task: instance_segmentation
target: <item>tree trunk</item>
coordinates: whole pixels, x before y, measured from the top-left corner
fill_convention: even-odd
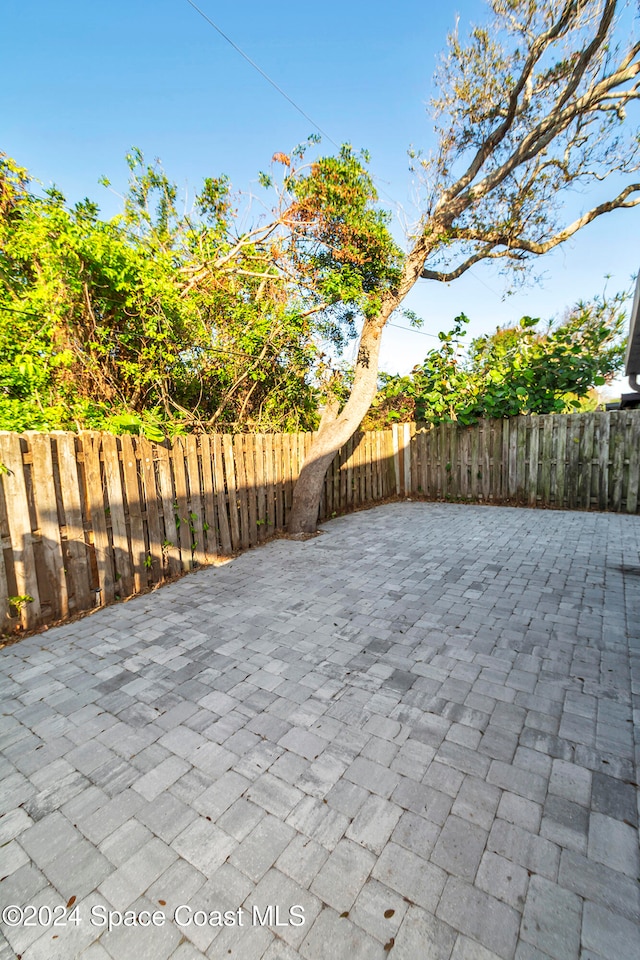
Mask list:
[[[294,490],[292,507],[288,523],[289,534],[313,533],[316,528],[325,475],[330,464],[338,451],[355,432],[370,406],[377,389],[378,364],[381,336],[386,318],[379,317],[374,320],[366,320],[362,332],[354,374],[354,381],[349,399],[341,413],[333,418],[324,417],[304,464]]]
[[[292,507],[288,522],[288,532],[293,535],[315,533],[326,472],[337,452],[354,434],[368,410],[377,390],[378,368],[381,339],[384,326],[391,315],[420,277],[426,254],[426,243],[424,233],[416,241],[406,260],[402,279],[397,290],[388,293],[376,318],[365,320],[360,340],[358,354],[354,371],[354,379],[349,399],[342,411],[335,419],[323,416],[321,424],[304,463],[293,493]]]

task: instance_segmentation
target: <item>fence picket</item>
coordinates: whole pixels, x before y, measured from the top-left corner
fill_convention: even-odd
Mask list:
[[[274,457],[273,464],[274,470],[273,474],[275,507],[275,529],[280,530],[284,529],[284,494],[283,457],[282,436],[277,434],[273,436],[273,451]]]
[[[258,513],[255,460],[256,448],[256,439],[255,435],[246,435],[243,439],[245,451],[245,472],[248,506],[249,540],[251,545],[255,545],[258,541]]]
[[[581,442],[582,468],[582,494],[579,504],[584,509],[589,510],[591,506],[593,466],[593,461],[595,452],[594,447],[594,413],[588,413],[583,415],[582,422],[583,426]]]
[[[555,505],[560,508],[564,508],[566,495],[566,490],[567,468],[566,464],[567,452],[567,418],[565,417],[558,422],[556,452],[556,477],[555,484],[556,490]]]
[[[213,453],[211,447],[210,436],[201,433],[198,438],[200,447],[202,478],[202,487],[204,550],[204,562],[209,562],[220,553],[218,547],[219,542],[216,531],[215,489],[213,477]]]
[[[63,542],[63,551],[69,594],[69,604],[77,611],[91,609],[95,604],[95,593],[93,589],[90,555],[91,549],[95,557],[95,544],[91,548],[87,544],[83,519],[83,503],[86,503],[85,487],[81,481],[76,445],[77,439],[76,435],[66,432],[54,432],[52,436],[55,442],[63,514],[66,531],[66,538]],[[83,457],[83,468],[86,473],[86,462]]]
[[[634,513],[638,511],[640,476],[640,418],[627,416],[628,458],[628,473],[626,503],[626,513]]]
[[[580,422],[575,415],[568,415],[567,420],[566,451],[566,458],[565,481],[567,493],[567,504],[570,509],[575,509],[579,503],[578,499],[581,485],[580,456]]]
[[[256,514],[257,536],[258,541],[263,542],[267,534],[266,515],[266,498],[264,464],[264,435],[260,434],[256,434],[254,438],[255,446],[255,473],[256,495],[255,501],[256,505]]]
[[[16,601],[23,626],[28,629],[35,625],[41,617],[41,608],[33,545],[30,515],[22,452],[22,441],[18,435],[2,432],[0,436],[0,461],[4,468],[2,476],[11,544],[14,560],[14,571],[17,589],[16,597],[29,598]]]
[[[267,535],[271,535],[275,528],[275,486],[273,474],[273,435],[267,434],[264,438],[264,466],[265,488],[266,529]]]
[[[156,454],[155,447],[145,438],[136,438],[136,456],[139,462],[146,516],[146,525],[149,542],[149,556],[151,560],[149,571],[151,582],[156,583],[161,581],[164,575],[163,558],[163,539],[159,510],[155,468]]]
[[[233,460],[235,468],[236,484],[236,489],[240,518],[240,549],[245,549],[250,545],[247,482],[244,448],[244,437],[237,433],[233,438]]]
[[[156,447],[159,491],[162,504],[162,513],[164,530],[163,549],[163,558],[168,570],[169,576],[174,576],[180,573],[182,569],[181,561],[178,528],[176,519],[174,481],[171,464],[169,448],[163,444]]]
[[[230,529],[228,502],[225,485],[223,445],[220,435],[216,435],[212,438],[213,466],[217,510],[218,532],[222,554],[228,556],[233,552],[233,548]]]
[[[86,499],[93,536],[93,543],[98,577],[101,606],[113,602],[115,595],[115,584],[113,556],[106,523],[105,488],[101,472],[100,449],[100,435],[96,433],[84,432],[80,434],[82,446],[85,471]]]
[[[204,500],[202,489],[198,451],[198,438],[194,434],[184,437],[187,467],[187,475],[189,490],[189,508],[188,521],[193,559],[197,565],[204,565],[207,561],[207,554],[205,548],[204,519]]]
[[[538,482],[539,438],[539,433],[538,418],[533,418],[530,427],[529,449],[528,496],[528,502],[529,506],[535,507],[537,502]]]
[[[540,456],[540,478],[539,485],[541,505],[550,505],[551,487],[551,475],[552,445],[553,433],[552,431],[553,421],[551,416],[545,416],[540,418],[543,422],[542,437]]]
[[[237,492],[233,440],[232,435],[224,434],[223,439],[224,463],[228,496],[228,505],[232,546],[234,551],[241,549],[241,539],[238,496]]]
[[[37,524],[41,539],[45,573],[47,581],[45,595],[52,609],[52,615],[56,619],[67,616],[69,611],[67,587],[54,477],[51,439],[48,435],[29,432],[27,436],[32,459],[32,476]]]
[[[598,509],[606,511],[609,498],[609,492],[608,479],[609,475],[610,437],[610,417],[605,413],[598,413],[596,421],[596,434],[595,439],[596,451],[598,459],[597,482]]]
[[[141,497],[138,473],[138,466],[134,450],[132,437],[124,434],[121,438],[121,443],[124,483],[130,528],[130,536],[133,578],[133,592],[139,593],[148,585],[147,550],[142,512]]]
[[[124,495],[120,467],[118,444],[116,437],[105,433],[102,437],[102,449],[104,460],[104,471],[111,523],[115,567],[116,591],[121,598],[129,596],[133,593],[133,575],[129,542],[126,525]]]

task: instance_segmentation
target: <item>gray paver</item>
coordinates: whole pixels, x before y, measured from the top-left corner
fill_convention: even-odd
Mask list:
[[[553,880],[557,875],[560,856],[560,848],[544,838],[535,835],[516,825],[511,824],[501,820],[496,820],[491,830],[487,844],[488,849],[530,870]]]
[[[558,879],[563,886],[587,899],[596,901],[614,911],[634,920],[640,916],[640,886],[635,877],[629,877],[598,862],[570,850],[563,850],[561,858]]]
[[[440,833],[440,828],[433,822],[409,811],[404,811],[391,837],[394,842],[426,859],[428,858]]]
[[[349,909],[355,900],[376,862],[375,856],[350,840],[344,838],[337,845],[318,873],[311,886],[311,890],[323,901],[341,912]]]
[[[308,887],[329,855],[329,851],[314,840],[297,833],[276,861],[276,867],[303,886]]]
[[[179,854],[198,869],[208,875],[225,861],[227,857],[237,845],[235,840],[214,824],[201,817],[194,821],[172,841],[172,847]]]
[[[396,938],[398,929],[402,922],[408,907],[407,901],[394,891],[377,881],[371,878],[365,883],[349,913],[350,919],[368,933],[385,944],[389,943],[391,937]]]
[[[364,804],[351,824],[346,831],[346,836],[377,854],[381,852],[395,827],[402,813],[402,808],[373,794]]]
[[[239,798],[218,820],[218,825],[228,834],[241,842],[266,815],[264,809],[243,798]]]
[[[456,941],[450,960],[498,960],[498,955],[484,947],[476,941],[460,934]]]
[[[173,911],[181,904],[189,902],[203,886],[206,878],[190,864],[184,860],[180,859],[173,862],[169,868],[156,879],[146,891],[146,897],[155,905],[161,906],[160,901],[164,901],[164,907],[167,913],[173,915]]]
[[[637,831],[630,825],[601,814],[594,812],[590,816],[588,843],[588,854],[589,858],[606,865],[631,877],[637,877],[640,871],[640,854],[637,841]]]
[[[530,881],[522,920],[521,933],[522,938],[555,960],[571,960],[579,957],[582,913],[582,902],[578,896],[539,876],[533,876]]]
[[[637,925],[628,919],[613,912],[598,904],[586,900],[584,907],[582,938],[585,947],[594,951],[605,960],[619,960],[622,956],[628,960],[640,960],[640,940],[637,933]]]
[[[100,850],[116,867],[122,865],[134,853],[148,842],[153,834],[137,820],[132,818],[115,831],[98,846]]]
[[[260,911],[259,917],[253,914],[257,919],[264,917],[266,908],[272,908],[272,924],[278,924],[277,931],[279,937],[292,946],[299,946],[323,906],[320,900],[289,877],[272,867],[262,878],[245,902],[245,907],[252,911],[256,908]],[[278,906],[278,915],[273,911]],[[292,907],[303,908],[292,911]],[[304,918],[304,923],[299,922]]]
[[[182,938],[181,931],[172,923],[166,922],[161,926],[151,923],[145,926],[128,927],[121,925],[103,935],[100,942],[111,956],[115,958],[130,956],[140,960],[165,960],[174,953]],[[158,909],[157,905],[142,897],[132,905],[131,909],[137,912],[148,910],[152,916]]]
[[[177,757],[168,757],[140,778],[133,784],[133,788],[138,792],[148,801],[153,801],[168,787],[174,783],[190,769],[190,764],[184,760]]]
[[[640,673],[635,646],[640,585],[624,565],[640,551],[640,517],[449,504],[397,503],[327,522],[325,535],[300,543],[280,540],[131,601],[52,630],[3,649],[0,773],[3,779],[0,833],[6,875],[0,884],[0,903],[50,904],[71,896],[124,909],[133,904],[235,909],[255,896],[286,911],[292,898],[311,904],[302,927],[192,927],[160,933],[118,931],[102,937],[87,925],[69,938],[15,927],[10,942],[0,939],[0,956],[100,960],[152,959],[240,956],[245,960],[372,960],[376,957],[440,960],[638,960],[640,906],[634,749],[638,748]]]
[[[588,807],[590,802],[592,776],[591,771],[559,759],[554,759],[552,767],[552,771],[549,783],[549,792]]]
[[[266,815],[258,824],[236,848],[230,858],[230,862],[236,866],[256,883],[276,860],[291,840],[294,834],[293,828],[270,815]]]
[[[529,874],[526,869],[490,851],[485,851],[475,878],[475,885],[486,892],[512,906],[518,910],[522,910],[529,879]]]
[[[100,931],[87,922],[75,925],[68,925],[60,929],[61,933],[55,941],[50,930],[46,930],[24,953],[23,960],[66,960],[81,954],[83,948],[87,947]],[[93,892],[85,898],[78,901],[78,916],[88,918],[95,907],[104,906],[104,898],[97,892]]]
[[[100,893],[118,910],[126,909],[173,863],[177,855],[172,849],[156,838],[152,839],[114,871],[99,887]]]
[[[560,797],[549,796],[545,804],[543,817],[540,830],[541,835],[553,841],[563,847],[567,847],[580,852],[586,852],[589,818],[589,812],[581,805]]]
[[[313,797],[308,796],[303,798],[286,819],[286,823],[292,826],[301,833],[317,841],[329,850],[333,850],[335,846],[344,834],[349,822],[347,817]]]
[[[303,797],[302,791],[269,773],[265,773],[252,783],[246,792],[247,798],[256,804],[263,807],[267,812],[280,817],[285,818]]]
[[[623,782],[617,779],[595,772],[593,776],[593,781],[591,799],[591,807],[595,811],[636,826],[638,822],[637,789],[632,784]]]
[[[381,945],[347,918],[341,916],[334,910],[327,908],[321,912],[301,945],[300,954],[306,960],[370,960],[381,953]]]
[[[457,816],[476,824],[486,830],[490,830],[501,796],[500,789],[482,780],[472,776],[467,776],[462,783],[452,808],[452,813]]]
[[[452,877],[448,881],[436,912],[437,917],[443,920],[453,928],[477,940],[486,947],[507,960],[513,956],[520,924],[520,915],[510,907],[462,880]]]
[[[442,869],[410,851],[390,841],[384,849],[374,866],[372,876],[418,905],[432,912],[434,912],[446,881],[446,874]]]
[[[449,960],[456,937],[454,929],[428,912],[415,906],[410,906],[394,941],[392,953],[401,958],[422,957],[427,957],[431,960]]]
[[[78,900],[88,895],[106,878],[113,872],[113,864],[105,857],[87,840],[81,839],[71,845],[54,859],[43,866],[42,870],[53,885],[67,902],[74,895]]]
[[[345,778],[371,792],[385,798],[389,797],[400,781],[400,775],[376,762],[362,757],[357,757],[344,774]]]
[[[486,844],[488,833],[479,827],[467,821],[451,815],[445,823],[431,855],[431,861],[445,869],[447,873],[461,877],[473,881]]]

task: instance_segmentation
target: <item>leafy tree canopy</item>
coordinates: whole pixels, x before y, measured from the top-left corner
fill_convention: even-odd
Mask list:
[[[499,418],[527,414],[563,413],[582,408],[590,390],[609,381],[622,366],[624,352],[623,339],[626,293],[609,298],[604,297],[577,304],[561,322],[542,324],[537,318],[523,317],[516,325],[496,328],[495,333],[472,340],[466,357],[461,354],[459,345],[469,319],[463,314],[457,317],[451,331],[439,334],[441,342],[409,376],[399,377],[384,375],[366,425],[383,425],[400,420],[415,420],[436,423],[455,421],[468,425],[482,418]]]

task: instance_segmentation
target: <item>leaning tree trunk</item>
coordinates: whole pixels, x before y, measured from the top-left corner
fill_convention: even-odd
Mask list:
[[[288,532],[295,535],[315,532],[325,475],[330,464],[338,451],[355,432],[370,406],[377,389],[378,364],[381,338],[385,320],[381,318],[365,321],[360,341],[350,398],[341,412],[335,419],[324,418],[306,458],[294,490],[292,507],[288,523]]]
[[[340,414],[334,419],[324,417],[304,463],[293,493],[292,507],[288,522],[288,532],[293,535],[315,533],[326,471],[338,451],[355,433],[368,410],[377,390],[378,366],[381,340],[384,327],[391,315],[417,281],[422,271],[426,254],[426,238],[424,233],[416,241],[406,260],[399,288],[385,297],[379,313],[374,319],[366,319],[362,331],[354,373],[354,379],[349,399]]]

